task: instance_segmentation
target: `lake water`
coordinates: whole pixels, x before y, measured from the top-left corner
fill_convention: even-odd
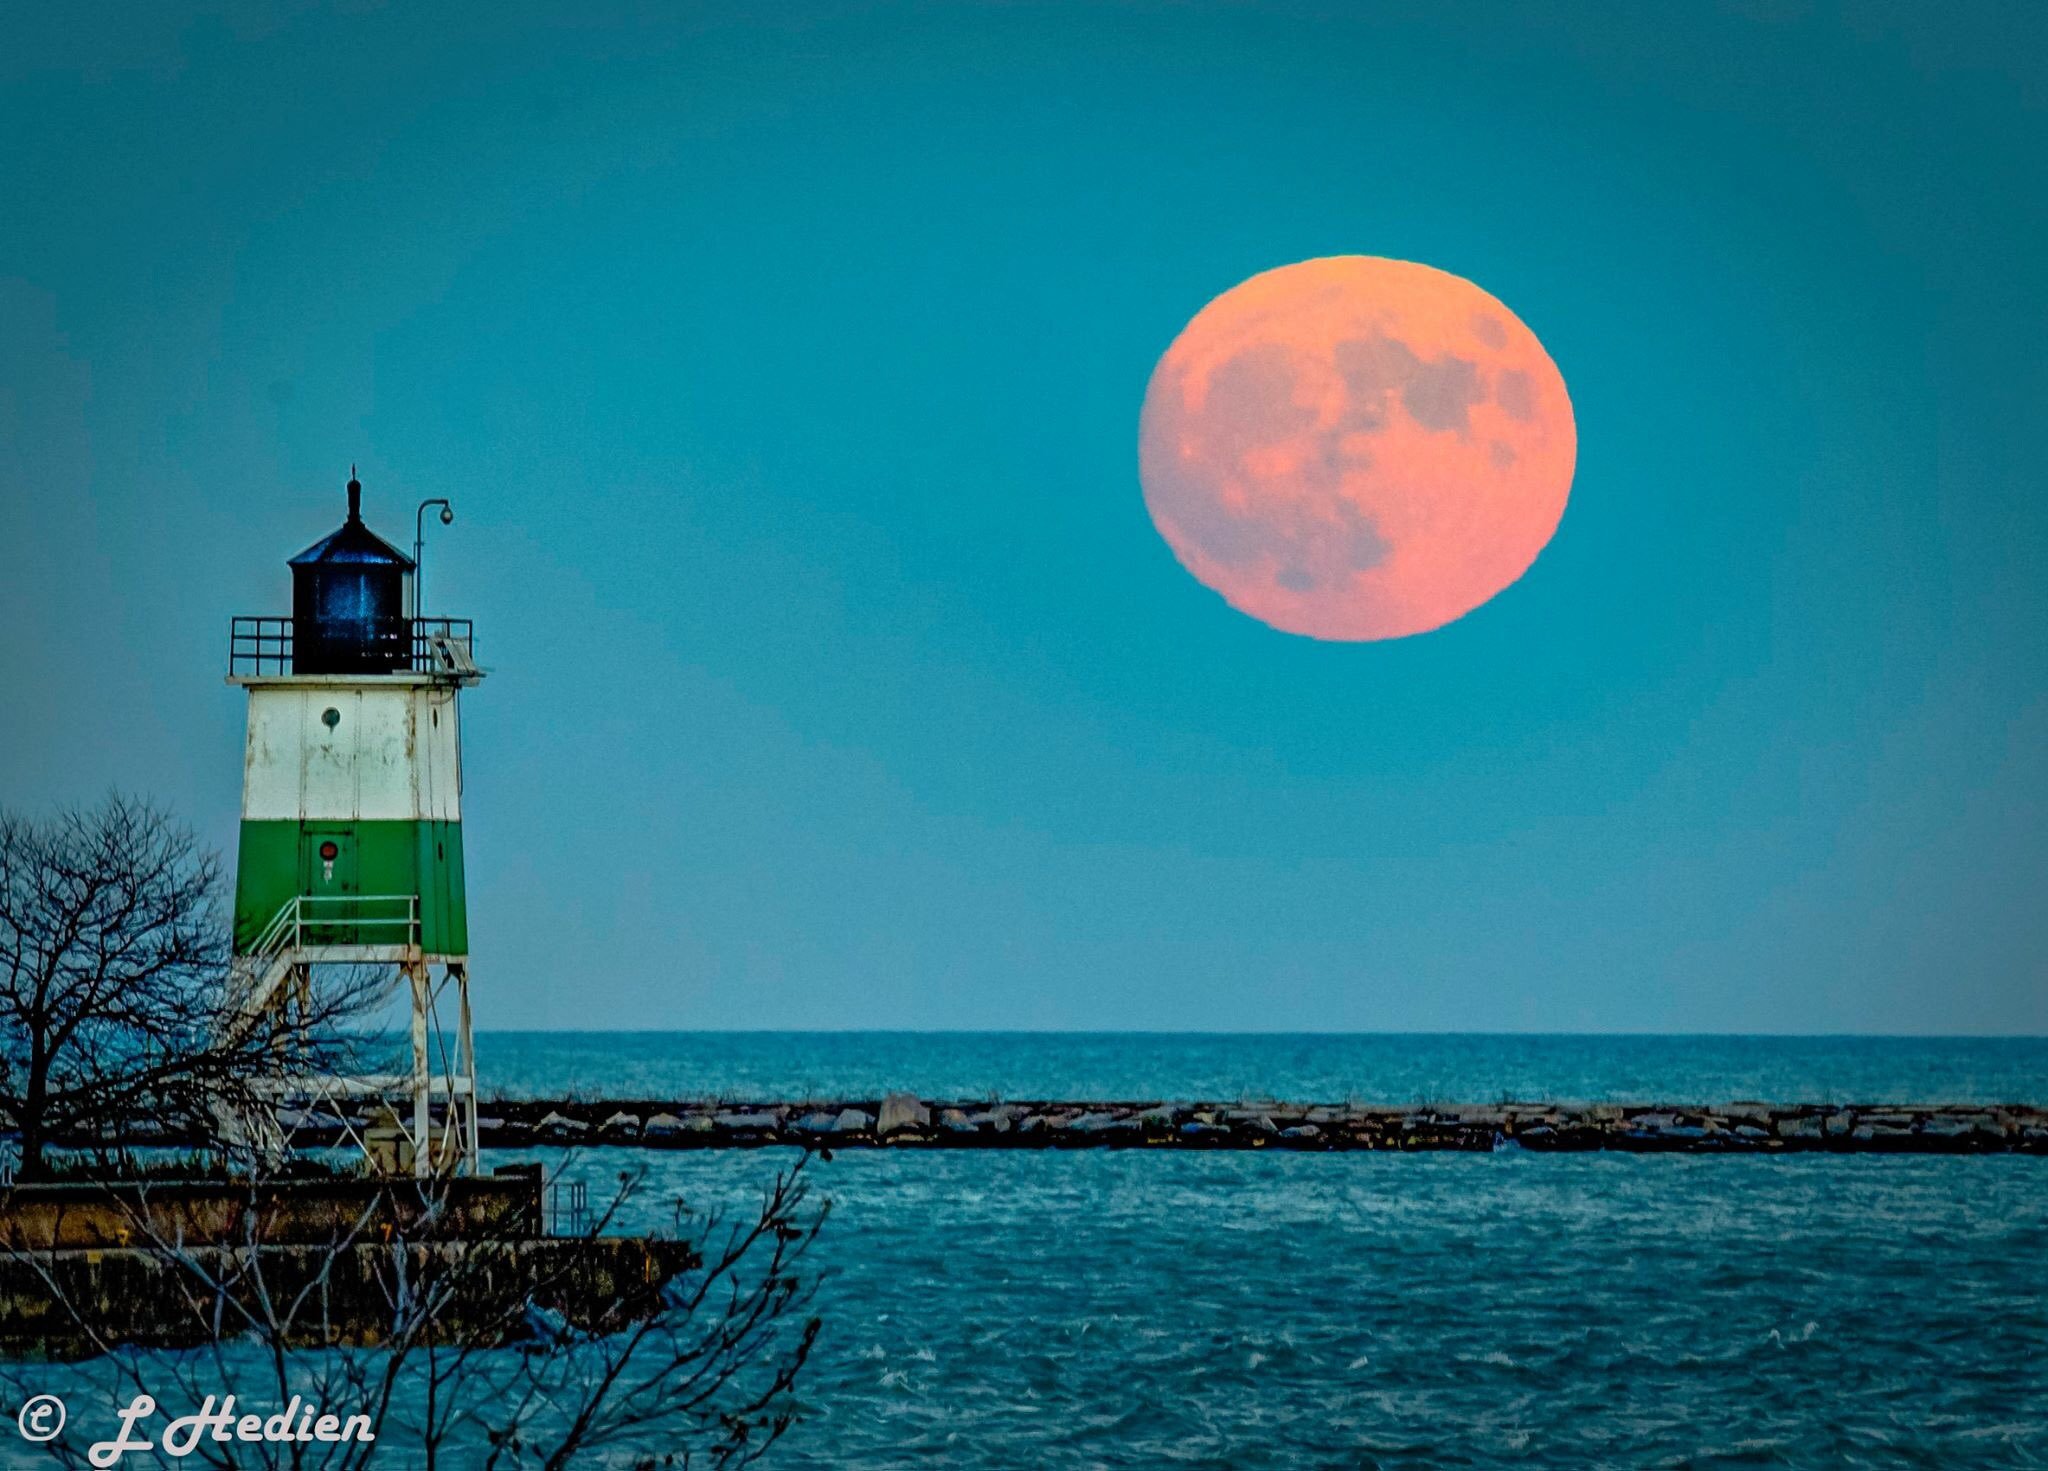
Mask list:
[[[825,1329],[805,1387],[807,1418],[773,1459],[793,1467],[890,1467],[2037,1466],[2048,1462],[2048,1159],[847,1151],[811,1169],[833,1211],[817,1249]],[[741,1097],[873,1096],[894,1088],[953,1097],[1441,1099],[2037,1101],[2048,1097],[2048,1042],[1821,1038],[1149,1036],[749,1033],[724,1035],[488,1036],[480,1050],[486,1079],[517,1091]],[[777,1155],[597,1151],[568,1162],[600,1192],[620,1168],[650,1167],[640,1219],[659,1224],[673,1199],[743,1210]]]
[[[814,1252],[824,1329],[802,1385],[804,1419],[766,1463],[796,1468],[1401,1467],[2041,1466],[2048,1463],[2048,1160],[2037,1158],[848,1150],[807,1167],[817,1197],[833,1207]],[[486,1087],[532,1094],[764,1097],[875,1095],[895,1087],[957,1097],[1440,1099],[2048,1100],[2048,1043],[1882,1039],[751,1035],[486,1035],[479,1044]],[[675,1220],[674,1202],[743,1214],[790,1153],[592,1151],[532,1155],[606,1193],[622,1170],[649,1173],[623,1224],[659,1230]]]
[[[807,1415],[770,1463],[802,1468],[1399,1467],[2040,1466],[2048,1457],[2048,1167],[2042,1159],[1038,1152],[847,1151],[809,1168],[833,1209],[817,1247],[824,1329],[804,1387]],[[671,1216],[666,1197],[742,1212],[776,1159],[772,1152],[632,1155],[595,1150],[571,1163],[601,1190],[617,1169],[652,1162],[639,1218],[651,1226]]]
[[[518,1096],[769,1099],[873,1097],[898,1089],[941,1098],[1215,1100],[1260,1097],[1302,1102],[1412,1103],[1418,1100],[1479,1103],[1510,1097],[1587,1102],[1879,1101],[2030,1102],[2048,1101],[2048,1039],[1969,1039],[1608,1036],[984,1033],[538,1033],[498,1032],[478,1036],[479,1074],[488,1090]]]

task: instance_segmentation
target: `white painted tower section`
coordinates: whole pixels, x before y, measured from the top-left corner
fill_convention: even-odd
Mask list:
[[[243,821],[303,821],[314,819],[459,822],[461,818],[461,759],[456,687],[405,676],[388,676],[374,686],[363,680],[330,684],[290,678],[248,679],[249,698],[242,810]]]

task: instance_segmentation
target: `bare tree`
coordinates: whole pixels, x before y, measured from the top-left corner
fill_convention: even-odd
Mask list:
[[[223,1109],[257,1112],[261,1080],[289,1064],[296,1071],[339,1071],[352,1047],[347,1025],[374,1000],[368,979],[352,974],[230,1028],[229,933],[221,907],[222,865],[185,827],[152,803],[116,793],[92,808],[69,808],[42,819],[0,810],[0,1108],[19,1132],[22,1178],[43,1177],[52,1143],[82,1144],[106,1154],[142,1119],[172,1137],[209,1138]]]
[[[750,1218],[690,1217],[677,1206],[675,1237],[618,1239],[608,1235],[641,1183],[630,1175],[584,1237],[556,1240],[553,1260],[535,1262],[536,1243],[471,1239],[452,1221],[445,1180],[390,1180],[405,1208],[381,1201],[329,1244],[306,1251],[264,1247],[253,1208],[237,1242],[193,1245],[167,1232],[140,1195],[123,1195],[146,1267],[176,1282],[179,1353],[126,1352],[54,1252],[12,1245],[3,1256],[32,1270],[75,1328],[75,1350],[89,1354],[116,1398],[146,1395],[165,1409],[151,1429],[157,1452],[212,1465],[358,1470],[374,1463],[506,1471],[604,1464],[639,1467],[749,1464],[793,1423],[793,1387],[820,1331],[804,1257],[826,1214],[809,1208],[801,1161],[772,1179]],[[366,1415],[375,1439],[254,1441],[199,1435],[181,1449],[164,1444],[165,1419],[218,1401],[235,1392],[237,1413],[300,1403],[337,1416]],[[48,1366],[0,1365],[0,1379],[22,1399],[50,1381]],[[88,1465],[83,1439],[43,1447],[60,1465]],[[377,1331],[362,1343],[365,1275]],[[337,1312],[344,1282],[356,1284],[353,1308]]]

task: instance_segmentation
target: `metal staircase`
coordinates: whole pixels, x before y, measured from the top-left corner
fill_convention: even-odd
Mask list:
[[[416,895],[301,895],[287,901],[237,962],[236,1012],[251,1017],[269,1006],[298,967],[323,963],[409,963],[421,959],[419,901]]]
[[[423,950],[417,895],[298,895],[288,900],[232,965],[228,1027],[247,1028],[267,1011],[307,996],[314,965],[396,965],[412,989],[411,1072],[344,1077],[312,1074],[271,1078],[261,1090],[271,1107],[264,1118],[221,1118],[228,1137],[273,1159],[281,1158],[299,1124],[329,1106],[346,1134],[382,1172],[427,1175],[477,1169],[474,1063],[465,966],[444,962],[437,982]],[[349,1117],[349,1106],[379,1099],[378,1117],[393,1126],[358,1129]],[[459,1011],[452,1039],[441,1025],[437,1002],[451,988]],[[409,1118],[391,1105],[410,1100]],[[433,1112],[436,1100],[441,1104],[438,1130]]]

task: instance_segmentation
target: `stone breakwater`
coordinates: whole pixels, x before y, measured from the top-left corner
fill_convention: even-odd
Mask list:
[[[483,1107],[480,1128],[484,1147],[506,1149],[592,1145],[682,1149],[796,1146],[815,1148],[1086,1148],[1350,1150],[1492,1150],[1734,1153],[2048,1154],[2048,1108],[2033,1105],[1973,1106],[1736,1103],[1711,1107],[1520,1102],[1400,1107],[1246,1101],[1219,1103],[931,1100],[895,1093],[884,1098],[801,1102],[710,1103],[649,1100],[498,1100]],[[339,1119],[301,1118],[298,1138],[341,1132]]]

